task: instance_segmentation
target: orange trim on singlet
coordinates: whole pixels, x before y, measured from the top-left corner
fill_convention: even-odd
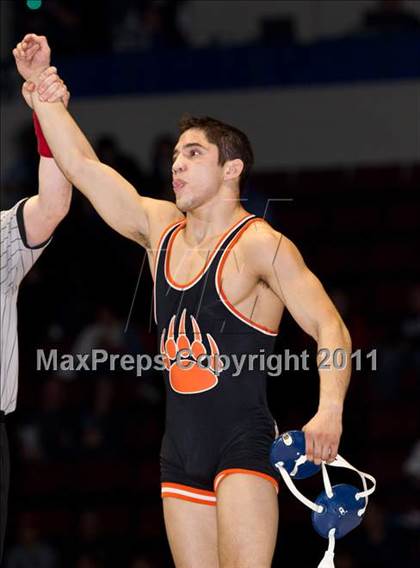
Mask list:
[[[216,272],[216,278],[217,284],[216,288],[222,300],[231,311],[240,319],[259,330],[269,333],[271,335],[278,335],[278,330],[273,330],[252,320],[243,314],[229,301],[222,288],[222,275],[223,267],[233,247],[248,227],[257,221],[261,221],[261,218],[253,218],[242,227],[241,228],[225,250],[222,256]]]
[[[279,488],[277,480],[273,477],[267,474],[253,470],[238,468],[233,468],[231,469],[227,469],[220,472],[216,475],[214,482],[214,488],[216,492],[218,486],[223,479],[227,476],[233,474],[239,473],[253,475],[260,477],[269,481],[274,487],[277,493]]]
[[[170,270],[170,260],[171,252],[174,240],[179,231],[186,225],[186,221],[183,221],[179,227],[173,232],[169,240],[165,260],[165,276],[170,284],[177,289],[184,289],[190,287],[198,281],[207,270],[218,251],[220,246],[227,235],[248,217],[249,217],[253,214],[247,214],[224,232],[216,244],[211,253],[206,260],[205,264],[196,276],[187,283],[180,284],[175,281],[171,275]]]
[[[175,483],[169,482],[164,482],[161,484],[162,488],[175,488],[183,490],[194,493],[211,497],[215,497],[215,495],[214,491],[206,490],[201,489],[182,484]]]
[[[216,497],[214,492],[200,489],[176,483],[166,482],[161,483],[161,498],[170,497],[196,503],[213,506],[216,506]],[[212,499],[205,499],[202,497],[209,497]]]
[[[162,232],[159,238],[158,244],[156,250],[156,254],[154,262],[153,277],[155,281],[155,279],[157,268],[157,263],[159,258],[161,245],[165,235],[172,227],[179,223],[183,223],[185,221],[181,219],[178,220],[174,222],[173,222],[166,226],[166,227]]]
[[[197,504],[199,504],[216,507],[216,501],[210,502],[212,501],[204,501],[198,498],[191,497],[175,493],[167,492],[161,495],[162,500],[163,499],[169,497],[186,501]]]

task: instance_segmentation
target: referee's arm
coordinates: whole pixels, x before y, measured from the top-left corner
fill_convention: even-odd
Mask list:
[[[35,247],[48,240],[61,220],[65,217],[69,210],[71,199],[71,185],[62,173],[56,164],[53,158],[41,157],[39,165],[39,190],[38,195],[30,197],[26,202],[23,209],[24,226],[27,245],[31,247]]]
[[[38,140],[38,149],[40,156],[38,175],[38,194],[28,199],[23,205],[23,227],[20,227],[26,247],[37,247],[48,240],[57,226],[69,211],[72,193],[72,187],[59,168],[52,157],[51,151],[43,146],[44,141],[42,131],[38,132],[36,124],[35,129]],[[70,95],[65,85],[55,85],[54,98],[62,100],[67,108]],[[32,96],[27,81],[22,85],[22,95],[28,106],[32,109]],[[43,140],[41,142],[38,136]]]
[[[36,261],[48,243],[51,236],[56,227],[68,212],[71,198],[71,185],[64,177],[52,158],[41,157],[39,168],[39,194],[20,201],[12,209],[1,212],[1,258],[0,285],[4,294],[14,293],[24,277]]]

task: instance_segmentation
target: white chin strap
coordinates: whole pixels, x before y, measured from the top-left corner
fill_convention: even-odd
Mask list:
[[[359,492],[355,495],[356,500],[365,498],[365,505],[356,513],[361,517],[364,513],[368,503],[368,496],[374,492],[376,487],[376,481],[374,477],[366,473],[359,471],[342,457],[338,454],[333,462],[328,464],[325,462],[321,462],[323,480],[325,492],[328,498],[333,498],[333,493],[331,483],[328,474],[326,466],[341,467],[355,471],[360,476],[363,486],[363,491]],[[284,463],[280,461],[275,464],[283,479],[288,488],[294,496],[309,508],[315,512],[321,513],[323,509],[322,505],[318,505],[304,496],[296,487],[294,482],[291,477],[296,474],[298,467],[307,461],[306,455],[299,457],[295,466],[290,475],[284,467]],[[334,528],[329,531],[328,539],[329,541],[328,548],[317,568],[334,568],[335,529]],[[372,485],[368,490],[366,480],[371,481]]]
[[[335,530],[334,528],[329,531],[329,537],[328,535],[329,541],[328,548],[324,554],[324,556],[320,563],[319,562],[318,568],[334,568],[334,560],[335,534]]]

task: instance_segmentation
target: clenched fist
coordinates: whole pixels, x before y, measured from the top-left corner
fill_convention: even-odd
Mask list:
[[[50,66],[50,61],[51,51],[45,36],[39,36],[35,34],[27,34],[22,41],[18,43],[16,47],[13,51],[18,71],[23,78],[27,81],[30,80],[34,81],[42,72]]]

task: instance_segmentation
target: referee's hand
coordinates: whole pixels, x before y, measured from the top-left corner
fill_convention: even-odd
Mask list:
[[[48,68],[52,70],[47,75],[48,69],[45,73],[45,79],[40,84],[37,91],[42,93],[42,100],[46,102],[55,102],[62,101],[65,107],[67,108],[71,95],[66,85],[57,74],[55,68]],[[22,86],[22,94],[26,102],[31,109],[33,108],[32,95],[35,92],[36,88],[34,83],[30,81],[25,81]]]

